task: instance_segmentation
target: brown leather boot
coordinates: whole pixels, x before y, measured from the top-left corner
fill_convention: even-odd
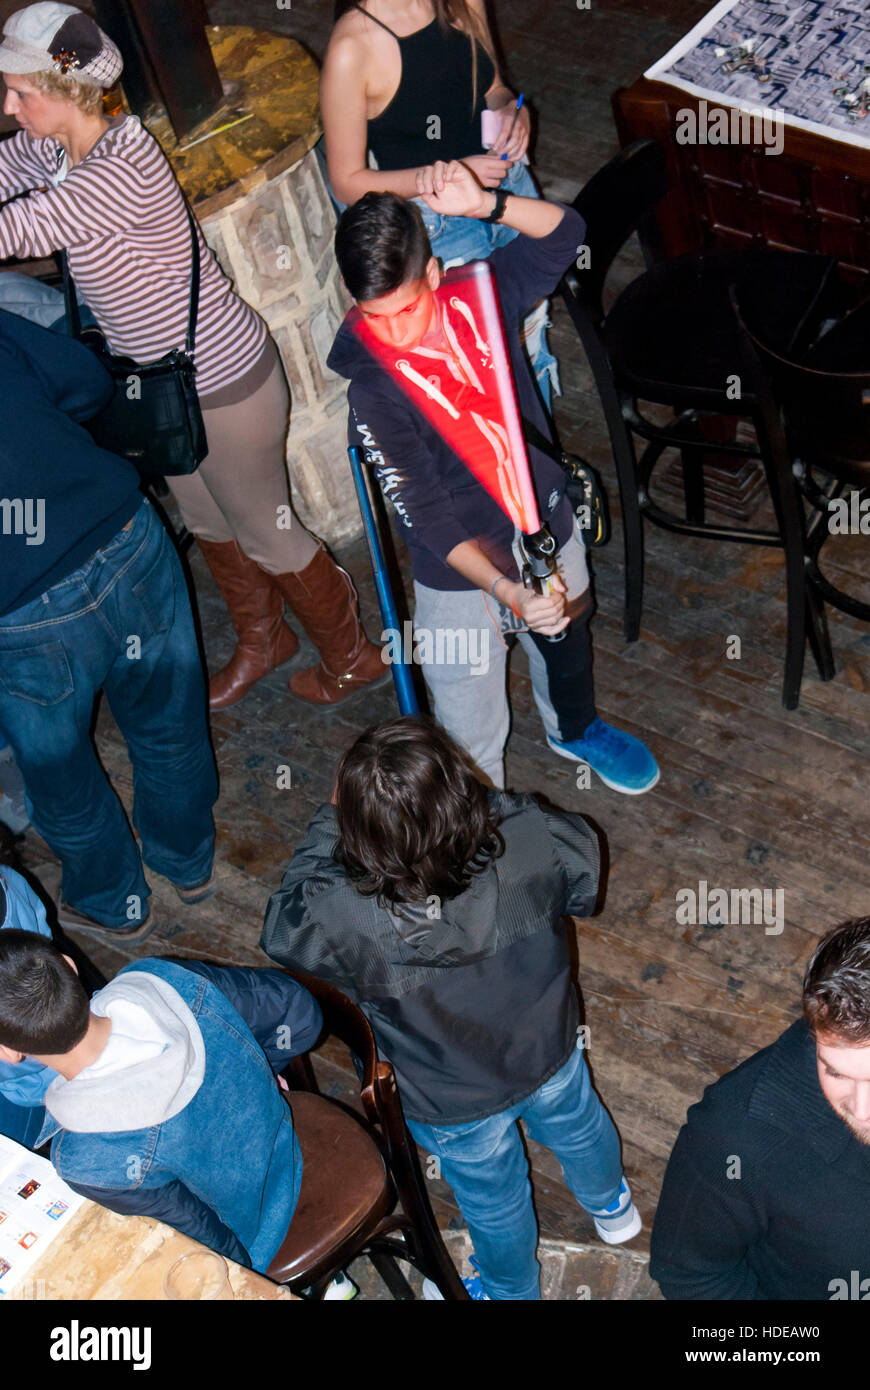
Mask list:
[[[224,598],[238,638],[237,646],[228,664],[209,680],[209,704],[211,709],[220,709],[238,702],[259,679],[294,656],[299,645],[296,635],[283,621],[284,605],[268,574],[243,552],[235,541],[216,543],[197,537],[199,547]]]
[[[381,659],[381,649],[368,640],[360,622],[356,592],[349,575],[335,564],[324,549],[320,548],[305,570],[270,577],[320,653],[321,662],[317,667],[294,673],[289,683],[290,690],[300,698],[316,704],[333,704],[388,674],[388,668]]]

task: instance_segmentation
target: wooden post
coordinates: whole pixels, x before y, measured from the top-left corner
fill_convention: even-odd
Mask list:
[[[177,139],[181,140],[220,108],[224,100],[222,83],[213,59],[206,32],[209,21],[202,0],[94,0],[94,8],[99,23],[118,45],[124,60],[123,85],[130,107],[141,117],[149,116],[159,106],[165,107]]]

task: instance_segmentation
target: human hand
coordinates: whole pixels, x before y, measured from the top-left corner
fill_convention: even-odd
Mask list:
[[[549,593],[541,594],[518,583],[502,587],[496,596],[509,605],[531,630],[546,636],[554,635],[564,630],[571,623],[566,611],[565,584],[557,573],[548,580]]]
[[[476,217],[485,216],[489,212],[492,200],[470,169],[458,161],[447,163],[440,161],[417,171],[416,179],[418,193],[432,210],[447,216]],[[503,170],[505,166],[498,161],[491,161]]]
[[[491,154],[500,156],[506,153],[508,161],[517,161],[525,154],[528,147],[530,135],[530,118],[527,105],[522,105],[517,115],[517,99],[498,109],[495,114],[500,118],[500,125],[497,137],[491,148]],[[506,162],[500,159],[503,169]],[[516,124],[512,124],[516,113]]]
[[[471,156],[461,162],[471,170],[477,180],[483,187],[493,189],[498,187],[512,166],[512,162],[503,160],[497,155],[489,153],[475,156]]]

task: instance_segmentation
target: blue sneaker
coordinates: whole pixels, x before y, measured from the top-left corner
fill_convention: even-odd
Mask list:
[[[624,1176],[621,1181],[618,1195],[608,1207],[599,1212],[590,1212],[598,1235],[605,1243],[612,1245],[624,1243],[639,1234],[643,1225],[639,1212],[633,1203],[631,1190]]]
[[[547,742],[554,752],[567,759],[587,763],[609,788],[630,795],[638,795],[646,792],[656,785],[660,777],[658,765],[647,747],[638,739],[596,718],[585,731],[583,738],[567,742],[560,742],[547,736]]]
[[[484,1289],[479,1274],[462,1278],[462,1282],[470,1298],[474,1301],[491,1301]],[[444,1301],[443,1296],[435,1283],[427,1278],[423,1282],[422,1289],[424,1301]],[[476,1258],[471,1255],[470,1262],[475,1268],[479,1268]]]

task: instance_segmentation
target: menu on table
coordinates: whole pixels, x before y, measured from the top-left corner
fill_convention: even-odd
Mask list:
[[[30,1270],[84,1202],[84,1198],[70,1189],[56,1173],[51,1163],[5,1136],[0,1135],[0,1299],[19,1286]]]

